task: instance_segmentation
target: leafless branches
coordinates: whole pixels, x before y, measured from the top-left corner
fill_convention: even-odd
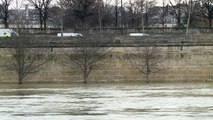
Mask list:
[[[49,16],[49,12],[48,11],[50,7],[50,2],[51,4],[52,0],[28,0],[32,6],[34,6],[37,11],[38,11],[40,24],[40,28],[44,28],[43,27],[45,28],[45,33],[46,31],[47,25],[47,21]]]
[[[162,62],[161,49],[156,47],[148,46],[149,45],[142,47],[138,47],[135,49],[135,53],[133,54],[128,54],[128,59],[130,63],[142,73],[145,74],[146,78],[146,82],[149,82],[149,78],[151,74],[159,72],[162,68],[161,64],[160,63]]]
[[[202,8],[202,10],[204,18],[207,18],[209,22],[209,27],[212,27],[213,13],[213,0],[201,0]]]
[[[9,26],[8,22],[9,14],[10,10],[9,12],[9,7],[11,4],[13,0],[1,0],[0,11],[0,15],[3,19],[3,21],[5,28],[8,28]]]
[[[24,37],[20,37],[15,40],[12,47],[11,48],[7,48],[9,49],[9,53],[11,56],[10,60],[4,65],[2,66],[6,69],[4,70],[15,71],[13,72],[17,73],[18,79],[19,84],[22,84],[23,81],[28,75],[36,73],[42,69],[44,64],[46,64],[50,59],[51,58],[47,55],[44,55],[44,53],[42,53],[41,49],[37,48],[30,48],[25,45],[25,41],[29,39],[30,38]]]
[[[97,63],[105,58],[106,54],[110,51],[106,48],[102,47],[101,48],[102,44],[99,39],[95,38],[84,38],[78,42],[78,47],[74,48],[75,49],[71,52],[73,53],[68,53],[67,56],[69,59],[71,65],[74,66],[75,66],[74,69],[80,71],[82,74],[84,79],[84,83],[87,83],[88,76],[90,75],[91,71],[93,71],[98,65]]]

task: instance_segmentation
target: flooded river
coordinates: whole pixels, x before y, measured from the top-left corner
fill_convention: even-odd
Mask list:
[[[188,83],[150,84],[137,83],[133,84],[126,83],[121,84],[117,83],[115,84],[90,84],[86,85],[80,84],[26,84],[22,85],[10,84],[0,84],[0,120],[213,120],[213,83]]]

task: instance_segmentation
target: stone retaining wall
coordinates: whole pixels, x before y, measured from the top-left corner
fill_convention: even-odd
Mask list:
[[[213,47],[209,46],[196,46],[192,47],[184,47],[182,52],[179,47],[161,47],[161,53],[164,57],[162,63],[163,69],[157,73],[151,75],[151,81],[161,81],[159,82],[168,81],[180,82],[193,81],[213,81]],[[133,81],[141,81],[141,82],[145,81],[145,76],[138,71],[135,67],[130,64],[128,60],[125,59],[125,55],[130,52],[134,53],[133,48],[121,47],[117,48],[111,48],[113,53],[110,53],[109,57],[103,61],[99,62],[99,67],[92,72],[89,78],[88,82],[112,82]],[[83,80],[79,71],[65,67],[61,61],[63,54],[63,50],[60,48],[55,48],[54,51],[54,55],[58,57],[46,64],[43,70],[36,74],[28,76],[24,82],[82,82]],[[10,71],[6,71],[2,68],[0,68],[0,82],[3,83],[8,82],[12,82],[16,83],[18,81],[16,76],[14,72]],[[2,65],[6,62],[9,57],[8,51],[2,47],[0,50],[0,64]]]

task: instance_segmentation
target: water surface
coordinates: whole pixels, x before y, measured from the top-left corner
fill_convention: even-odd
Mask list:
[[[86,85],[80,84],[25,84],[21,85],[11,84],[0,84],[0,120],[167,120],[213,120],[213,83],[189,83],[157,84],[129,83],[121,84],[117,83],[115,84],[90,84]]]

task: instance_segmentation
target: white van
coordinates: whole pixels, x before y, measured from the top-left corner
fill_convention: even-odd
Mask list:
[[[150,36],[148,34],[142,33],[130,33],[130,36],[136,37],[145,36]]]
[[[0,37],[6,37],[4,36],[9,37],[10,37],[14,35],[17,36],[18,36],[18,32],[17,34],[14,30],[10,29],[0,29]]]
[[[63,37],[78,37],[78,36],[82,37],[83,35],[79,33],[63,33]],[[62,34],[61,33],[57,33],[57,37],[62,37]]]

